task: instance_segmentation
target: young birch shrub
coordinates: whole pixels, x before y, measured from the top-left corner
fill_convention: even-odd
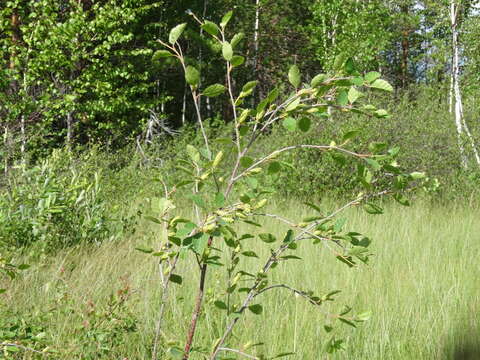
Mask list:
[[[404,205],[409,205],[405,195],[411,188],[410,184],[423,177],[421,173],[404,174],[395,160],[398,149],[387,149],[385,144],[371,144],[369,153],[357,153],[348,149],[348,144],[356,135],[355,131],[346,132],[341,139],[332,139],[330,144],[301,144],[280,148],[268,154],[254,155],[257,140],[268,135],[269,129],[280,124],[290,131],[308,131],[313,121],[321,121],[328,118],[331,110],[359,113],[379,118],[387,118],[386,111],[369,104],[361,104],[362,88],[392,91],[392,87],[374,71],[363,76],[354,69],[352,61],[342,56],[336,59],[334,73],[316,75],[309,83],[303,83],[299,68],[295,65],[287,72],[292,91],[286,96],[282,96],[279,88],[275,88],[253,108],[250,98],[258,82],[250,80],[238,92],[233,85],[233,74],[246,60],[234,52],[243,35],[237,34],[227,39],[226,28],[233,13],[229,11],[218,25],[208,20],[202,20],[191,14],[205,32],[221,46],[221,53],[225,62],[225,86],[219,83],[200,87],[200,71],[186,59],[179,40],[187,25],[182,23],[171,30],[168,42],[160,41],[164,48],[156,52],[155,58],[174,57],[182,68],[195,105],[198,124],[204,140],[203,148],[186,145],[187,158],[177,160],[177,169],[184,173],[184,180],[170,188],[164,180],[165,197],[153,202],[154,213],[148,219],[163,226],[162,240],[157,249],[138,249],[157,257],[160,263],[163,292],[151,359],[170,357],[188,360],[195,352],[195,358],[220,359],[230,355],[256,359],[266,359],[263,355],[250,355],[236,346],[231,336],[240,318],[248,311],[254,314],[262,313],[262,295],[268,292],[282,290],[295,293],[317,308],[333,300],[339,290],[318,294],[313,290],[295,288],[286,283],[272,282],[270,274],[285,261],[303,261],[294,253],[299,243],[310,242],[326,247],[340,262],[353,269],[368,261],[370,240],[362,234],[343,230],[344,220],[337,217],[349,207],[362,207],[370,214],[383,213],[378,200],[391,196]],[[263,173],[273,175],[290,170],[280,161],[282,154],[304,148],[325,153],[341,162],[348,156],[358,160],[357,171],[350,175],[363,185],[364,191],[335,210],[327,213],[314,203],[309,203],[313,215],[300,222],[264,210],[273,193],[265,184]],[[168,348],[159,346],[162,321],[171,283],[181,285],[183,281],[176,265],[189,253],[195,260],[199,274],[198,290],[186,339]],[[222,294],[217,293],[214,305],[225,312],[226,319],[225,328],[218,333],[218,339],[212,344],[194,344],[198,322],[204,308],[205,286],[209,277],[222,278],[217,272],[227,271],[227,280]],[[233,138],[212,140],[207,136],[200,109],[200,98],[226,96],[232,108]],[[342,348],[342,340],[332,336],[334,323],[339,322],[352,326],[367,319],[368,314],[352,315],[351,308],[328,316],[335,321],[325,325],[326,336],[331,336],[326,350],[330,353]],[[279,240],[274,234],[263,232],[258,235],[239,233],[238,224],[247,223],[261,230],[263,218],[271,218],[288,226],[289,230]],[[262,266],[256,269],[246,267],[246,258],[258,257],[252,246],[253,239],[263,242],[270,251]],[[194,218],[183,218],[175,214],[175,203],[186,197],[178,194],[181,187],[189,189],[188,199],[194,208]],[[220,263],[224,250],[228,254],[226,263]]]

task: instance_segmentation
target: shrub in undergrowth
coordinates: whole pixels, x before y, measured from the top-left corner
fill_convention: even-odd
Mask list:
[[[54,288],[55,298],[44,308],[27,313],[0,308],[0,359],[2,354],[8,359],[41,359],[45,358],[64,359],[83,359],[87,360],[102,359],[124,358],[123,348],[128,339],[138,334],[138,320],[129,307],[132,295],[132,290],[126,279],[122,279],[122,286],[115,292],[111,294],[105,302],[99,303],[88,300],[80,306],[72,298],[69,287],[64,285],[64,279],[60,277]],[[68,317],[69,321],[66,327],[61,329],[62,333],[58,333],[53,320],[63,316]],[[58,335],[62,343],[58,344]]]
[[[50,157],[30,169],[17,169],[15,174],[10,175],[7,185],[1,190],[0,203],[0,244],[5,249],[19,248],[35,244],[44,252],[49,252],[62,248],[82,243],[98,243],[110,238],[114,235],[115,223],[108,211],[107,205],[102,195],[101,173],[97,171],[90,172],[74,167],[74,155],[68,151],[55,151]]]
[[[362,207],[371,215],[382,214],[381,199],[390,196],[403,205],[409,205],[406,195],[425,175],[419,172],[406,173],[397,163],[398,149],[374,143],[369,145],[365,152],[358,152],[352,144],[359,132],[348,129],[321,143],[304,143],[292,136],[289,143],[270,147],[264,146],[275,128],[282,127],[289,133],[307,132],[318,124],[328,120],[335,109],[344,114],[351,112],[381,119],[389,117],[387,112],[363,101],[367,90],[392,92],[393,88],[378,72],[360,73],[355,68],[352,60],[339,55],[331,73],[318,75],[308,82],[304,82],[299,67],[294,65],[288,70],[288,79],[291,86],[287,94],[280,88],[275,88],[257,103],[253,100],[258,81],[250,81],[241,86],[234,82],[235,71],[247,61],[234,47],[244,38],[242,34],[228,35],[226,29],[233,14],[229,11],[218,24],[192,16],[217,45],[225,62],[225,79],[215,84],[201,85],[200,67],[184,56],[182,35],[187,23],[172,28],[167,42],[159,40],[163,47],[154,54],[156,59],[175,58],[190,89],[197,116],[197,121],[203,144],[189,142],[174,160],[174,166],[181,179],[171,178],[169,172],[157,180],[165,196],[150,200],[149,220],[158,225],[158,243],[155,248],[137,248],[158,261],[161,270],[159,275],[162,286],[162,297],[151,358],[176,358],[186,360],[194,357],[215,360],[228,358],[228,353],[256,359],[266,359],[265,354],[250,355],[243,351],[246,346],[237,343],[234,334],[238,321],[249,313],[259,316],[263,311],[262,297],[267,292],[285,291],[293,293],[313,306],[321,308],[334,300],[339,290],[296,289],[284,279],[272,276],[276,268],[289,261],[303,261],[295,252],[300,244],[308,243],[324,247],[339,261],[352,269],[369,261],[371,240],[358,232],[344,230],[345,221],[339,214],[351,207]],[[299,151],[319,152],[343,164],[353,158],[351,168],[343,169],[361,191],[355,194],[344,204],[332,209],[310,201],[311,216],[301,219],[290,219],[281,214],[269,212],[266,207],[275,191],[275,182],[296,170],[296,163],[285,161],[289,153],[295,154]],[[198,284],[187,333],[167,342],[162,330],[162,321],[170,294],[176,294],[168,288],[194,280]],[[228,136],[221,138],[210,138],[200,111],[201,98],[225,96],[232,114]],[[224,283],[211,301],[223,314],[223,324],[210,335],[218,339],[211,343],[201,343],[196,336],[205,306],[206,285],[211,277]],[[324,328],[327,353],[342,349],[342,340],[337,337],[335,330],[337,323],[355,327],[369,317],[369,312],[356,314],[348,307],[336,313],[329,313]],[[273,219],[289,228],[282,235],[267,232],[263,225],[264,219]],[[197,277],[190,272],[182,274],[180,264],[188,255],[194,260]],[[252,265],[250,259],[263,257],[256,252],[261,242],[267,251],[260,265]],[[328,167],[314,168],[317,177],[330,176]],[[193,210],[189,216],[175,209],[184,206],[187,202]],[[299,183],[308,182],[306,174],[299,179]],[[249,233],[245,224],[259,230]],[[279,353],[275,358],[288,355]]]

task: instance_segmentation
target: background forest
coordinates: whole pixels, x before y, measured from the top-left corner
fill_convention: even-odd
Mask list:
[[[480,173],[480,1],[476,0],[215,0],[7,0],[0,3],[0,351],[0,358],[127,359],[217,359],[217,351],[232,351],[220,359],[272,359],[285,356],[300,359],[318,359],[327,356],[352,359],[428,359],[477,358],[479,345],[478,310],[480,299],[473,283],[480,274],[476,262]],[[243,206],[232,219],[259,215],[263,196],[270,196],[267,208],[316,226],[338,243],[349,237],[357,250],[361,232],[379,241],[371,267],[347,274],[337,261],[366,263],[368,255],[352,251],[332,258],[303,247],[283,260],[303,259],[300,267],[289,263],[277,275],[301,287],[342,288],[344,301],[367,311],[348,319],[343,311],[337,317],[348,329],[325,326],[325,316],[298,305],[300,296],[316,306],[319,301],[311,293],[294,290],[295,295],[280,302],[270,294],[263,304],[243,307],[264,320],[258,325],[240,321],[243,330],[234,333],[235,349],[214,345],[234,308],[230,298],[238,245],[230,246],[226,301],[219,301],[221,275],[200,288],[202,311],[193,311],[200,318],[193,349],[183,344],[197,290],[186,274],[198,264],[195,280],[221,260],[210,256],[213,238],[229,227],[220,221],[213,230],[199,220],[228,207],[230,191]],[[275,108],[286,110],[281,122],[266,125],[248,156],[241,149],[247,116],[260,122]],[[301,97],[322,86],[326,88],[318,114],[297,109],[279,100]],[[153,248],[160,237],[170,238],[184,232],[181,247],[193,253],[181,276],[173,273],[184,252]],[[280,217],[271,215],[259,230],[248,230],[268,245],[293,223],[275,224]],[[332,209],[345,199],[350,206],[365,205],[364,210],[347,208],[345,217],[326,227],[336,211],[332,210],[313,220],[307,209]],[[247,266],[275,251],[253,247],[242,252]],[[234,180],[245,174],[250,193],[234,189]],[[203,234],[208,244],[185,246],[184,240]],[[249,289],[261,292],[259,276],[243,270],[237,273],[257,279]],[[317,144],[352,156],[310,151]],[[368,202],[377,194],[391,194],[395,201]],[[165,221],[172,210],[192,221]],[[228,154],[221,146],[238,145],[237,155]],[[168,291],[173,300],[166,299],[169,281],[182,286]],[[257,220],[239,224],[239,235]],[[279,149],[296,148],[275,160]],[[242,118],[242,106],[253,109]],[[158,265],[161,269],[162,285],[158,285]],[[357,166],[358,160],[367,159],[367,166]],[[356,108],[360,100],[372,105]],[[265,172],[254,168],[267,163]],[[354,335],[348,327],[360,327]],[[226,174],[233,168],[230,184]],[[386,212],[389,216],[369,217]]]

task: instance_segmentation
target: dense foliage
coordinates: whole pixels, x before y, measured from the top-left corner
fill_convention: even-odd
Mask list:
[[[155,306],[147,332],[138,332],[137,317],[130,310],[131,287],[126,274],[121,287],[99,306],[89,300],[82,309],[70,302],[63,278],[65,270],[62,264],[56,279],[45,284],[45,291],[57,294],[48,309],[24,318],[13,307],[0,311],[0,349],[6,357],[72,356],[93,359],[127,356],[119,350],[132,339],[153,359],[169,357],[185,360],[197,356],[215,360],[230,352],[256,359],[283,357],[291,353],[249,355],[232,330],[242,321],[250,322],[249,315],[263,315],[263,294],[278,289],[290,292],[319,308],[328,307],[323,328],[324,348],[329,354],[344,349],[344,339],[338,336],[338,323],[356,327],[371,317],[369,312],[355,314],[350,307],[335,308],[337,290],[295,288],[276,268],[302,260],[297,249],[305,244],[323,247],[348,268],[356,268],[370,259],[370,237],[345,226],[346,220],[339,215],[349,208],[363,209],[368,215],[381,215],[387,198],[407,206],[416,194],[451,203],[453,197],[476,202],[480,177],[478,87],[480,15],[479,1],[349,0],[319,1],[223,0],[212,3],[207,1],[103,0],[13,0],[0,3],[0,122],[3,138],[0,149],[0,293],[7,298],[14,279],[31,266],[43,266],[58,254],[107,248],[121,239],[136,238],[136,249],[156,262],[160,286],[153,300]],[[76,327],[66,348],[53,343],[45,323],[68,313]],[[163,333],[166,308],[183,306],[182,331],[174,336]],[[274,203],[284,198],[304,201],[310,212],[287,219]],[[171,287],[196,282],[195,302],[189,303]],[[216,311],[208,337],[199,328],[209,307]],[[271,219],[279,223],[274,231],[266,230]]]

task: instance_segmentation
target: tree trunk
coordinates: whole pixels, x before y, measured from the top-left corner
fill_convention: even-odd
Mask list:
[[[464,146],[463,137],[463,133],[461,103],[461,96],[459,84],[459,65],[458,42],[458,35],[456,11],[457,9],[453,0],[451,0],[450,9],[450,16],[452,32],[452,63],[451,86],[451,92],[455,123],[457,131],[457,138],[461,157],[462,165],[466,169],[468,166]]]
[[[401,62],[400,66],[401,68],[401,82],[402,88],[406,88],[408,84],[408,64],[410,41],[409,43],[410,30],[408,24],[404,24],[404,27],[402,31],[402,38],[401,45],[402,49]],[[405,19],[408,19],[409,13],[409,5],[403,5],[401,9]]]
[[[255,12],[254,33],[254,58],[253,60],[254,70],[256,74],[258,70],[258,63],[259,41],[259,33],[260,11],[260,0],[255,0]]]
[[[72,111],[69,111],[67,114],[67,144],[70,148],[71,147],[73,138],[73,115]]]
[[[472,149],[472,151],[476,162],[480,167],[480,157],[473,137],[464,118],[462,98],[460,84],[460,72],[459,49],[458,16],[459,4],[455,4],[455,0],[451,0],[450,9],[450,13],[452,33],[452,77],[451,84],[453,84],[453,94],[455,122],[456,126],[459,145],[462,161],[462,165],[465,169],[468,167],[466,154],[465,151],[463,139],[464,132]]]

